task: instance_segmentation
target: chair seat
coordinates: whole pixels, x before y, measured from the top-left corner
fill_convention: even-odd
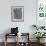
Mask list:
[[[8,36],[17,36],[17,33],[13,34],[9,33],[5,34]]]

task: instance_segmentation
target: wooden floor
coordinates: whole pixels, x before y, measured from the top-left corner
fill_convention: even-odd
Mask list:
[[[15,46],[15,41],[14,43],[10,42],[10,44],[9,42],[7,46]],[[32,43],[34,42],[30,43],[30,46],[37,46],[37,43]],[[4,46],[4,45],[3,41],[2,44],[0,41],[0,46]],[[46,46],[46,44],[45,42],[44,45],[41,46]],[[22,46],[22,45],[21,44],[21,46]],[[24,44],[24,46],[25,46],[25,45]]]

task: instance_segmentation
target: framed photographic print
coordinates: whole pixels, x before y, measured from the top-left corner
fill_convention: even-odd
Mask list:
[[[14,22],[20,22],[24,21],[24,6],[12,6],[11,9],[11,21]]]

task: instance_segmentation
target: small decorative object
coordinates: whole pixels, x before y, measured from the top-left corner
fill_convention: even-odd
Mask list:
[[[12,6],[11,9],[11,21],[14,22],[20,22],[24,21],[24,6]]]
[[[19,33],[18,32],[18,27],[14,28],[11,28],[11,34]]]

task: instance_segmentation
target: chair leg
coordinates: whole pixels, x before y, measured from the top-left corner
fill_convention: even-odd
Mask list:
[[[5,40],[4,43],[5,41],[5,46],[7,46],[7,34],[5,34]]]
[[[5,43],[5,46],[7,46],[7,42],[5,41],[4,45]]]

